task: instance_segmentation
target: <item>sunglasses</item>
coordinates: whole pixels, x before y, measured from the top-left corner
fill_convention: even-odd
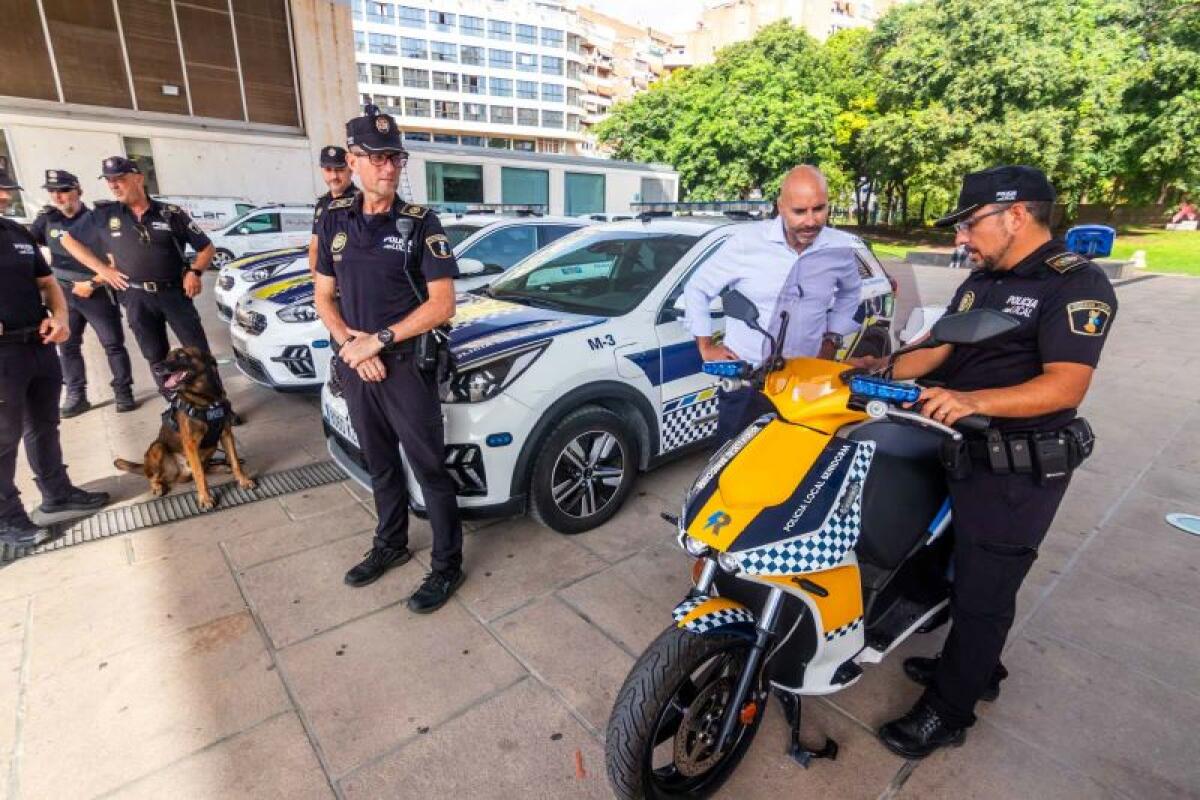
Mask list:
[[[985,218],[999,214],[1008,210],[1010,206],[1006,205],[986,213],[978,215],[954,224],[954,229],[960,233],[968,233],[974,225]]]
[[[387,153],[385,152],[381,153],[375,152],[367,153],[354,151],[354,154],[359,157],[365,157],[372,166],[379,167],[383,166],[388,163],[397,168],[403,167],[408,158],[407,154],[398,152]]]

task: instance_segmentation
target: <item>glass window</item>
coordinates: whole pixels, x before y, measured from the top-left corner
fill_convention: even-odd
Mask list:
[[[568,234],[578,230],[583,225],[537,225],[539,237],[539,247],[544,247]]]
[[[439,119],[452,119],[456,120],[460,118],[460,102],[437,100],[433,102],[434,116]]]
[[[356,63],[357,71],[357,79],[360,84],[369,82],[369,65],[361,62]]]
[[[386,24],[392,24],[394,18],[393,13],[394,13],[392,4],[384,2],[368,2],[366,8],[366,17],[368,22],[372,22]]]
[[[457,145],[459,142],[459,138],[457,135],[447,134],[435,134],[433,136],[433,142],[441,144],[452,144]]]
[[[276,233],[281,232],[281,222],[279,213],[263,213],[244,218],[237,226],[235,230],[230,232],[236,235],[252,235]]]
[[[536,127],[538,124],[538,109],[517,108],[517,124],[525,126],[532,126]]]
[[[567,116],[566,130],[577,132],[581,130],[581,118],[579,115],[569,114]]]
[[[570,216],[593,213],[605,213],[605,197],[606,183],[605,176],[601,174],[575,173],[568,172],[565,175],[565,213]]]
[[[352,17],[356,20],[361,20],[365,18],[365,7],[366,5],[365,0],[352,0]]]
[[[365,52],[367,49],[367,37],[365,32],[360,30],[354,30],[354,37],[356,52]]]
[[[435,30],[446,32],[452,32],[455,28],[456,14],[432,10],[428,12],[430,25]]]
[[[513,149],[518,151],[531,152],[535,152],[535,142],[530,140],[513,140]]]
[[[457,222],[450,224],[446,224],[443,229],[449,241],[451,248],[453,248],[480,229],[482,225]]]
[[[432,72],[432,88],[436,90],[459,92],[459,75],[455,73],[437,72]]]
[[[398,116],[403,116],[402,103],[402,98],[397,96],[384,95],[376,94],[374,104],[378,106],[382,111]]]
[[[483,76],[465,75],[461,75],[462,92],[465,94],[481,95],[485,93],[486,80]]]
[[[405,67],[403,70],[403,86],[411,88],[430,88],[430,76],[429,71],[425,70]]]
[[[567,36],[567,48],[569,52],[578,54],[581,53],[582,45],[582,37],[576,34],[568,33]]]
[[[458,59],[458,49],[456,44],[435,41],[431,43],[431,51],[432,59],[436,61],[455,63]]]
[[[460,50],[461,63],[465,65],[474,66],[484,66],[485,50],[482,46],[461,45]]]
[[[390,55],[396,55],[397,51],[397,38],[392,35],[371,32],[369,35],[369,52],[373,54]],[[420,40],[420,45],[424,48],[424,42]],[[405,40],[403,41],[419,41],[419,40]]]
[[[542,74],[562,75],[564,68],[564,59],[560,57],[542,56]]]
[[[492,39],[503,40],[512,40],[512,23],[495,20],[488,20],[488,37]]]
[[[431,140],[431,135],[427,132],[405,132],[403,135],[403,139],[407,141],[428,142]]]
[[[500,97],[511,97],[513,93],[513,81],[509,79],[499,78],[492,77],[489,82],[490,95]]]
[[[425,23],[426,15],[423,9],[404,6],[398,6],[398,21],[400,26],[404,27],[421,29],[425,28]]]
[[[671,181],[662,178],[642,177],[640,183],[641,193],[641,200],[644,202],[669,202],[673,201],[671,190]]]
[[[545,170],[502,167],[501,173],[502,203],[515,204],[539,205],[548,209],[549,199],[549,172]]]
[[[478,260],[484,264],[487,272],[497,274],[511,267],[538,249],[536,230],[533,225],[513,225],[500,228],[478,239],[462,252],[460,257]]]
[[[569,79],[578,81],[582,81],[583,77],[583,67],[579,62],[567,60],[566,65],[566,74]]]
[[[493,68],[512,69],[513,65],[513,51],[491,49],[489,52],[489,65]]]
[[[486,122],[486,108],[484,104],[478,103],[464,103],[463,108],[464,114],[462,119],[469,121]]]
[[[564,87],[560,84],[542,84],[542,100],[549,102],[563,102],[564,98]]]
[[[123,141],[126,157],[135,162],[143,174],[145,189],[148,194],[154,195],[159,193],[159,189],[151,142],[149,138],[123,137]]]
[[[526,81],[518,80],[516,83],[516,96],[521,99],[525,99],[534,100],[538,99],[538,83],[531,81]]]
[[[534,54],[522,53],[518,52],[516,55],[516,67],[517,71],[532,72],[537,72],[537,56]]]
[[[562,140],[548,140],[544,139],[539,141],[539,151],[543,153],[560,154],[563,152],[563,144]]]
[[[513,109],[510,107],[492,106],[490,109],[490,122],[500,124],[513,124],[514,119],[513,114]],[[496,81],[493,78],[493,83]]]
[[[487,145],[489,148],[500,149],[510,149],[510,140],[506,138],[493,137],[488,139]]]
[[[543,46],[550,47],[563,47],[564,43],[564,31],[548,28],[541,28],[541,41]]]
[[[484,19],[476,17],[461,15],[459,18],[459,26],[460,30],[464,35],[482,37],[484,36]]]
[[[563,113],[559,111],[542,111],[542,126],[549,128],[563,128]]]
[[[537,44],[537,29],[535,25],[516,24],[516,41],[527,44]]]
[[[480,136],[475,136],[463,135],[461,138],[461,143],[463,146],[484,147],[484,139]]]
[[[400,41],[401,47],[401,53],[404,57],[413,58],[424,59],[428,58],[428,52],[426,40],[403,37]]]
[[[427,194],[429,203],[483,203],[483,178],[481,165],[431,162],[426,162],[426,173]]]
[[[371,83],[382,85],[387,85],[396,86],[400,85],[400,67],[376,64],[371,66]]]
[[[431,105],[429,100],[420,98],[406,98],[404,107],[407,115],[414,117],[429,117],[431,113]]]
[[[573,87],[566,87],[566,101],[569,105],[580,107],[582,103],[582,95],[581,90]]]

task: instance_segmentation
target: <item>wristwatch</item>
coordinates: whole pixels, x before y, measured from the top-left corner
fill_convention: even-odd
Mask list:
[[[389,328],[384,328],[377,332],[375,335],[378,339],[385,347],[391,344],[395,340],[394,332]]]
[[[841,334],[834,332],[826,332],[822,339],[823,343],[831,343],[835,348],[840,349],[843,344],[844,338]]]

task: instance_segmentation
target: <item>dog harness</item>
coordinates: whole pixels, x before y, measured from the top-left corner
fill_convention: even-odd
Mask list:
[[[207,427],[199,445],[201,449],[216,447],[223,431],[230,421],[231,405],[228,400],[222,400],[215,404],[202,408],[194,405],[176,395],[167,410],[162,414],[163,424],[176,432],[180,430],[176,417],[176,411],[182,411],[190,418],[205,422]]]

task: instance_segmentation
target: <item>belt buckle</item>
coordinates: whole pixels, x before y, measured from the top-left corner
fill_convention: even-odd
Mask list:
[[[154,281],[143,281],[142,286],[143,290],[149,293],[157,293],[158,291],[157,283]]]

